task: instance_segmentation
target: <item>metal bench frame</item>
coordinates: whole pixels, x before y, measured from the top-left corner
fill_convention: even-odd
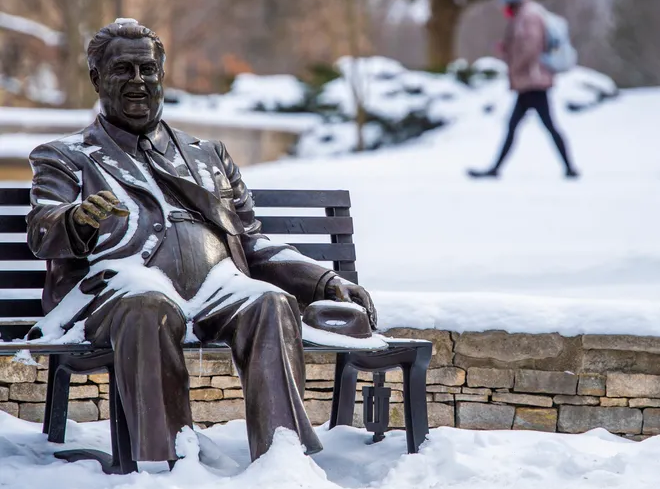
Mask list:
[[[359,351],[305,344],[305,352],[337,354],[330,427],[353,424],[358,371],[374,372],[374,387],[363,387],[363,417],[366,429],[374,434],[374,441],[381,440],[388,428],[390,388],[384,387],[384,372],[399,367],[403,370],[404,412],[408,453],[416,453],[429,432],[426,397],[426,374],[432,355],[432,344],[426,341],[398,339],[389,341],[388,349],[377,351]],[[51,442],[63,443],[65,438],[70,380],[72,374],[89,374],[105,371],[109,372],[112,455],[93,450],[69,450],[55,453],[56,457],[71,461],[86,459],[99,460],[105,473],[128,473],[137,470],[137,464],[132,460],[130,438],[121,402],[114,379],[113,352],[108,349],[96,349],[86,344],[74,345],[30,345],[32,353],[49,354],[48,386],[43,431]],[[291,243],[303,254],[319,261],[332,261],[335,272],[356,284],[358,279],[355,263],[355,252],[349,193],[343,190],[253,190],[258,213],[265,208],[325,209],[325,216],[258,216],[266,235],[310,234],[330,236],[330,243]],[[25,348],[24,344],[10,341],[22,338],[42,313],[40,300],[28,298],[0,298],[0,355],[9,355]],[[2,210],[9,206],[29,206],[29,188],[0,188],[0,239],[4,233],[26,233],[25,213],[9,214]],[[5,270],[0,272],[0,289],[42,289],[45,279],[45,270]],[[17,242],[0,242],[0,262],[36,261],[24,239]],[[223,343],[203,344],[205,350],[215,352],[230,351]],[[186,349],[199,349],[200,345],[186,345]]]

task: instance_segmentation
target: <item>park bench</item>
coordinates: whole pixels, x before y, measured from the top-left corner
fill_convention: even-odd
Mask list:
[[[428,433],[428,421],[426,399],[426,373],[433,351],[429,341],[388,339],[388,348],[377,351],[362,351],[323,346],[305,343],[305,351],[315,353],[336,353],[336,362],[330,427],[353,424],[358,371],[373,372],[374,386],[363,388],[363,418],[366,429],[374,434],[374,441],[381,440],[388,428],[390,389],[384,386],[384,372],[396,368],[402,368],[404,384],[404,413],[408,453],[416,453]],[[341,190],[254,190],[253,194],[264,233],[270,236],[283,235],[323,235],[328,242],[291,243],[303,254],[319,261],[332,262],[334,270],[345,279],[358,283],[356,266],[349,192]],[[0,188],[0,355],[12,355],[26,348],[22,341],[29,329],[43,314],[39,297],[45,281],[45,264],[34,257],[27,245],[25,215],[29,209],[29,188]],[[67,460],[97,459],[106,473],[127,473],[137,470],[137,464],[131,460],[129,433],[113,375],[113,358],[111,350],[94,348],[88,344],[51,345],[40,344],[27,347],[34,354],[49,355],[48,385],[43,428],[50,442],[63,443],[65,438],[70,378],[72,373],[87,374],[105,371],[109,372],[110,412],[112,455],[93,450],[69,450],[55,453],[57,457]],[[291,209],[304,210],[301,214],[310,214],[310,209],[317,209],[317,216],[262,215],[265,208],[288,209],[270,213],[291,214]],[[223,343],[203,344],[204,350],[216,352],[230,350]],[[198,350],[201,345],[187,344],[185,349]]]

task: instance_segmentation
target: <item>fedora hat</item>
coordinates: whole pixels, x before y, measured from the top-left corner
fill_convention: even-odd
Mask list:
[[[370,338],[372,334],[371,328],[366,310],[361,306],[357,304],[349,302],[341,302],[326,300],[313,302],[305,308],[302,319],[305,324],[313,328],[328,332],[356,338]]]

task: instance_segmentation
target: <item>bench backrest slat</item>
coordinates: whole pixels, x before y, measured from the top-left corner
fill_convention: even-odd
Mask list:
[[[257,208],[273,207],[292,208],[350,208],[350,195],[348,191],[344,190],[253,190],[252,194]]]
[[[0,215],[0,232],[5,233],[26,233],[26,225],[25,216],[21,215]],[[0,193],[2,191],[0,188]]]
[[[0,288],[5,289],[11,287],[11,289],[42,289],[45,282],[46,273],[45,270],[0,270],[0,284],[7,284],[0,286]]]
[[[29,195],[30,189],[26,187],[27,188],[0,188],[0,206],[24,206],[29,205]]]
[[[332,262],[335,270],[346,279],[357,283],[358,275],[355,266],[355,249],[352,238],[354,227],[350,212],[350,196],[347,190],[253,190],[257,217],[262,223],[262,233],[272,236],[285,236],[277,241],[290,243],[306,256],[322,262]],[[45,269],[34,269],[40,266],[26,244],[15,236],[2,238],[8,233],[26,233],[25,217],[16,208],[29,209],[29,188],[0,188],[0,324],[0,341],[23,337],[30,326],[25,324],[10,324],[2,318],[37,318],[43,315],[39,296],[45,280]],[[320,209],[325,215],[304,216],[292,215],[262,215],[264,209],[289,209],[285,214],[296,214],[291,209]],[[294,243],[299,235],[314,235],[330,242],[316,242]],[[3,210],[7,205],[14,208],[10,211]],[[3,289],[12,295],[3,294]]]
[[[36,260],[38,259],[34,256],[25,242],[0,242],[0,261],[29,261]],[[0,288],[5,288],[1,284]]]
[[[0,299],[0,317],[11,318],[38,318],[43,316],[40,299],[25,299],[21,300],[11,299]],[[7,332],[5,326],[0,326],[1,339],[6,342],[8,330]],[[25,330],[20,334],[15,335],[15,337],[23,337],[26,332]]]
[[[267,234],[317,234],[321,235],[344,234],[353,234],[353,225],[352,218],[348,217],[327,217],[305,216],[298,217],[292,216],[266,216],[258,218],[262,223],[262,231]],[[25,216],[21,215],[0,215],[0,233],[26,233],[27,227]]]

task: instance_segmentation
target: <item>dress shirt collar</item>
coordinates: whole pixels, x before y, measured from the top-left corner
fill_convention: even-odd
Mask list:
[[[100,116],[101,123],[106,131],[122,150],[135,157],[138,151],[138,145],[140,136],[147,138],[151,143],[154,149],[162,155],[165,155],[170,141],[169,135],[162,123],[159,123],[154,130],[144,135],[137,135],[124,130],[110,123],[102,116]]]

